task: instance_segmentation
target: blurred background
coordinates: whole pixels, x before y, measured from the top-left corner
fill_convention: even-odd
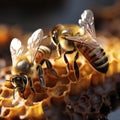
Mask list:
[[[30,34],[28,34],[32,32],[39,28],[46,30],[50,29],[57,24],[61,23],[62,24],[77,24],[79,18],[84,9],[92,9],[95,15],[95,21],[96,29],[99,30],[99,29],[103,31],[102,33],[107,35],[109,36],[110,34],[120,36],[120,27],[115,27],[120,25],[120,0],[0,0],[0,67],[4,67],[7,65],[11,65],[11,59],[9,50],[9,46],[10,42],[13,37],[17,37],[22,40],[26,39]],[[109,114],[109,120],[119,120],[120,109],[116,112],[112,112],[114,113]]]
[[[11,60],[9,46],[12,39],[12,38],[16,37],[23,41],[23,42],[27,40],[27,39],[36,29],[40,28],[44,29],[45,34],[49,34],[47,33],[57,24],[78,24],[78,20],[80,17],[82,12],[86,9],[90,9],[94,12],[95,20],[95,26],[97,31],[100,30],[104,36],[105,35],[109,36],[113,35],[118,36],[120,37],[120,27],[115,27],[120,25],[120,0],[16,0],[0,0],[0,64],[1,62],[0,67],[4,67],[7,64],[7,65],[11,65]],[[7,60],[7,63],[5,63],[3,59]]]
[[[12,38],[16,37],[23,41],[27,39],[30,34],[27,33],[31,33],[37,29],[40,28],[44,29],[45,33],[47,32],[57,24],[77,24],[81,14],[85,9],[90,9],[94,11],[95,17],[96,28],[97,28],[101,27],[101,23],[103,19],[107,16],[108,20],[111,16],[111,11],[109,13],[109,8],[107,11],[108,13],[103,14],[104,12],[104,8],[114,6],[114,4],[116,8],[116,1],[119,2],[119,0],[16,0],[0,0],[0,50],[0,61],[3,57],[3,59],[8,60],[7,65],[11,65],[11,59],[9,49],[9,45]],[[3,64],[3,60],[1,61],[0,62],[0,67],[3,67],[7,64]],[[119,12],[113,11],[114,13],[118,13]],[[115,14],[112,14],[112,18],[113,16]],[[107,21],[108,25],[109,27],[109,23]],[[107,27],[103,27],[104,28],[109,28]]]
[[[80,17],[80,16],[84,9],[91,9],[106,6],[110,6],[114,4],[115,2],[115,0],[16,0],[0,0],[0,24],[14,25],[18,25],[23,29],[27,31],[32,31],[40,27],[43,28],[47,28],[52,27],[57,24],[60,23],[64,24],[73,23],[77,23],[77,22]]]

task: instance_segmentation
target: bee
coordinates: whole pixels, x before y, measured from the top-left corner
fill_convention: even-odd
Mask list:
[[[53,28],[53,29],[50,34],[52,43],[55,45],[57,50],[58,56],[59,58],[61,55],[61,51],[64,50],[64,60],[67,65],[67,69],[68,73],[70,69],[69,65],[69,62],[66,55],[69,54],[73,53],[73,52],[77,51],[75,56],[74,59],[74,72],[77,79],[79,79],[79,69],[76,60],[77,60],[79,56],[79,51],[84,56],[93,67],[94,68],[98,71],[102,73],[106,73],[108,69],[109,63],[108,64],[108,59],[104,50],[97,42],[97,39],[95,31],[94,23],[94,19],[93,12],[90,10],[85,10],[81,15],[81,19],[78,20],[79,25],[63,25],[59,24]]]
[[[35,93],[34,87],[33,86],[33,82],[32,80],[36,74],[39,78],[41,86],[44,87],[45,87],[44,74],[43,67],[42,69],[42,64],[45,62],[48,69],[52,71],[54,71],[54,75],[55,73],[56,72],[52,69],[52,65],[50,61],[48,60],[50,55],[51,55],[51,51],[47,46],[41,45],[41,41],[47,38],[47,36],[43,36],[43,30],[41,29],[39,29],[35,31],[29,38],[27,42],[27,47],[25,51],[25,47],[24,47],[19,39],[15,38],[11,41],[10,48],[11,55],[12,61],[12,76],[10,80],[10,81],[14,87],[14,90],[17,89],[18,92],[24,96],[24,93],[28,84],[30,85],[31,90]],[[13,98],[14,96],[14,91],[13,92]]]

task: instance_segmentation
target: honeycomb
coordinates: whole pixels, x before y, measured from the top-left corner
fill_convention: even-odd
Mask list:
[[[74,58],[74,52],[72,55],[68,56],[69,58],[71,69],[69,75],[61,76],[66,73],[66,65],[63,59],[63,56],[55,61],[54,62],[54,57],[50,59],[53,65],[53,68],[57,71],[57,75],[51,74],[53,73],[44,66],[44,78],[46,83],[46,87],[41,87],[39,82],[36,77],[33,81],[34,85],[35,93],[31,92],[29,85],[26,90],[24,94],[25,98],[16,91],[12,85],[8,80],[10,79],[11,75],[11,67],[2,68],[0,71],[0,120],[99,120],[107,120],[107,116],[111,110],[115,108],[117,103],[120,99],[120,54],[119,56],[120,51],[119,46],[120,46],[120,42],[119,38],[108,38],[101,36],[100,37],[104,42],[103,47],[107,54],[110,63],[108,72],[105,74],[100,73],[94,70],[86,59],[81,55],[77,61],[79,66],[80,74],[80,79],[76,80],[72,66],[73,60],[70,58]],[[13,98],[13,90],[14,94],[15,98]]]
[[[79,80],[76,80],[73,69],[73,64],[74,52],[72,55],[68,56],[70,64],[70,73],[66,75],[66,65],[63,59],[63,54],[61,58],[54,61],[54,54],[50,60],[52,62],[53,68],[57,71],[57,75],[51,74],[53,73],[44,66],[44,78],[46,83],[46,87],[41,87],[41,86],[37,78],[33,79],[34,88],[36,93],[33,93],[28,85],[25,91],[24,96],[20,94],[16,91],[12,85],[8,80],[10,79],[11,75],[11,66],[7,68],[8,62],[7,55],[1,56],[8,50],[4,49],[6,45],[5,41],[10,42],[11,38],[16,37],[21,39],[25,39],[27,37],[20,31],[22,30],[6,28],[6,26],[1,26],[0,25],[0,46],[4,50],[0,52],[0,67],[5,67],[0,69],[0,120],[108,120],[107,115],[113,110],[119,107],[120,99],[120,47],[119,49],[120,43],[120,31],[118,26],[120,22],[120,17],[119,6],[120,2],[117,1],[114,6],[96,10],[96,18],[98,25],[96,26],[100,29],[99,33],[100,43],[103,47],[108,57],[109,61],[109,68],[107,73],[105,74],[100,73],[94,70],[86,59],[81,55],[77,61],[79,66],[80,76]],[[8,35],[8,31],[12,31],[11,34]],[[2,28],[4,27],[4,31]],[[9,46],[6,47],[9,48]]]

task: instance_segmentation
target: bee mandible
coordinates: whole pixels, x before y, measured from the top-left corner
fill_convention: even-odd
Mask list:
[[[62,48],[65,52],[64,53],[64,60],[67,65],[67,69],[68,73],[70,69],[69,66],[69,62],[66,55],[69,54],[73,53],[73,52],[77,51],[75,56],[74,59],[74,70],[76,78],[79,79],[79,68],[76,62],[79,56],[79,52],[83,54],[83,55],[93,67],[94,68],[98,71],[102,73],[106,73],[108,69],[109,64],[108,59],[105,52],[104,53],[104,49],[97,43],[97,39],[95,31],[94,23],[94,19],[93,12],[90,10],[85,10],[81,15],[81,19],[78,20],[79,25],[62,25],[60,24],[54,27],[51,33],[50,32],[52,42],[55,46],[56,45],[59,58],[61,55],[61,50]]]
[[[19,39],[15,38],[11,41],[10,48],[11,55],[12,61],[12,76],[10,81],[14,87],[14,89],[17,89],[19,93],[24,95],[25,89],[26,91],[27,84],[29,84],[32,91],[35,92],[33,85],[33,81],[32,80],[36,74],[39,78],[41,86],[45,86],[44,76],[44,72],[42,66],[43,63],[45,62],[48,69],[52,71],[55,75],[55,71],[52,69],[52,65],[51,63],[48,59],[51,54],[51,51],[47,46],[41,45],[41,41],[47,38],[47,36],[43,36],[43,30],[41,29],[39,29],[35,31],[29,38],[27,42],[27,47],[25,51],[25,47],[24,47]],[[13,98],[14,96],[14,90],[13,92]]]

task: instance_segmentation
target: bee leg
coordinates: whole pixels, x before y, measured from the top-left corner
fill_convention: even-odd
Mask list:
[[[14,87],[13,90],[13,99],[15,99],[15,91],[16,87]]]
[[[52,74],[57,75],[56,71],[52,68],[52,66],[51,62],[47,59],[43,59],[40,63],[42,66],[45,61],[47,68],[48,69],[49,69],[51,73],[52,71]]]
[[[53,31],[52,38],[52,43],[54,43],[56,47],[57,53],[58,56],[55,60],[59,59],[61,56],[61,46],[58,39],[59,33],[58,31]]]
[[[79,55],[79,53],[77,52],[74,59],[74,66],[75,76],[78,81],[79,77],[79,69],[78,65],[76,61],[78,59]],[[66,55],[68,54],[72,54],[75,50],[71,51],[68,51],[64,53],[64,60],[67,65],[66,69],[68,74],[69,74],[70,70],[69,62]]]
[[[28,78],[31,90],[33,91],[34,94],[35,92],[35,91],[33,87],[33,84],[31,78]]]
[[[61,53],[62,49],[61,50],[61,45],[58,43],[56,46],[57,56],[54,60],[56,61],[57,60],[61,57]]]
[[[67,73],[65,76],[69,75],[70,69],[69,61],[68,60],[66,55],[68,54],[72,54],[74,51],[75,50],[71,51],[68,51],[64,53],[64,60],[67,65],[66,69]],[[63,76],[64,76],[64,75],[63,74]]]
[[[74,68],[75,74],[77,81],[79,78],[79,68],[77,62],[76,62],[79,56],[79,53],[77,52],[74,59]]]
[[[38,67],[37,65],[37,70],[39,70],[39,74],[40,78],[39,79],[42,87],[43,86],[44,87],[45,86],[44,77],[43,79],[44,73],[41,65],[39,65]]]
[[[62,57],[61,56],[61,45],[59,43],[57,46],[57,50],[58,58]]]

